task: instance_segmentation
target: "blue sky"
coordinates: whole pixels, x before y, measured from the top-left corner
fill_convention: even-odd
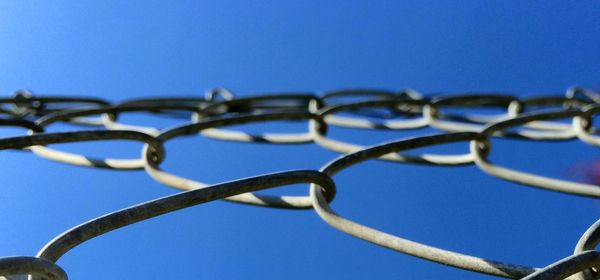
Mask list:
[[[320,91],[359,87],[390,89],[414,88],[425,93],[456,93],[470,91],[510,92],[521,96],[563,92],[572,84],[600,89],[600,6],[594,1],[563,2],[559,1],[428,1],[328,1],[252,1],[181,1],[175,2],[121,1],[0,1],[0,91],[8,96],[17,89],[28,88],[39,94],[70,94],[100,97],[113,101],[137,97],[171,95],[202,96],[205,89],[223,85],[240,96],[279,91]],[[369,244],[330,228],[311,211],[285,211],[214,202],[120,229],[75,248],[58,261],[72,279],[148,278],[197,279],[283,278],[380,279],[479,279],[485,276],[438,265]],[[348,217],[410,239],[473,255],[541,267],[570,254],[580,236],[598,217],[598,201],[524,187],[488,176],[474,167],[428,167],[372,161],[351,168],[335,176],[339,193],[332,207]],[[73,167],[41,159],[26,152],[2,151],[0,163],[4,171],[0,208],[0,255],[33,255],[47,242],[66,229],[102,214],[176,192],[150,179],[143,171],[112,171]],[[213,183],[264,173],[303,168],[317,169],[338,155],[312,144],[284,146],[222,142],[195,136],[169,141],[164,168],[182,176]],[[496,139],[492,159],[518,169],[569,179],[599,158],[597,149],[579,142],[537,143]],[[133,142],[55,145],[61,149],[124,157],[138,157],[141,146]],[[368,145],[416,133],[352,131],[334,128],[332,136]],[[301,194],[309,192],[303,185],[274,191]],[[123,118],[129,122],[151,124],[140,115]],[[177,120],[152,119],[164,127],[177,124]],[[3,129],[1,135],[19,135],[23,130]],[[442,148],[446,151],[467,149],[465,144]],[[307,129],[301,123],[293,129]]]

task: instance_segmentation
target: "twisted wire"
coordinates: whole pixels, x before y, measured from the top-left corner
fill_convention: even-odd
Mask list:
[[[144,170],[154,180],[183,192],[145,202],[98,217],[67,230],[46,244],[36,256],[0,257],[0,276],[36,279],[67,279],[67,273],[55,263],[72,248],[93,238],[138,222],[185,208],[220,199],[255,206],[291,209],[313,209],[322,220],[337,230],[379,246],[456,268],[513,279],[595,279],[600,276],[600,253],[594,249],[600,241],[600,220],[583,233],[572,254],[543,268],[538,268],[459,253],[421,243],[375,229],[345,217],[331,208],[336,192],[335,175],[348,167],[373,159],[405,164],[440,165],[474,165],[489,175],[523,185],[577,196],[600,197],[600,188],[596,185],[560,180],[500,166],[490,161],[494,138],[520,139],[530,141],[578,141],[600,147],[600,136],[592,121],[600,111],[600,94],[586,88],[572,87],[563,95],[547,95],[523,99],[507,94],[472,94],[427,96],[411,89],[396,92],[364,89],[337,90],[320,94],[306,93],[271,94],[239,98],[223,87],[207,90],[204,97],[168,97],[132,99],[114,103],[97,98],[69,96],[36,96],[28,91],[18,91],[13,97],[0,99],[0,126],[22,127],[28,130],[27,135],[0,138],[0,150],[11,149],[28,150],[43,158],[71,165],[118,170]],[[195,178],[185,178],[163,170],[160,166],[166,157],[165,144],[171,139],[195,135],[227,141],[293,145],[314,143],[323,148],[343,154],[316,170],[290,170],[208,185]],[[101,141],[125,139],[144,143],[139,159],[101,159],[52,149],[47,145],[88,141]],[[444,131],[437,134],[419,135],[393,140],[368,147],[329,137],[327,133],[331,126],[372,130],[413,130],[428,127]],[[307,132],[253,134],[226,128],[230,126],[271,121],[306,121]],[[133,112],[142,112],[185,119],[180,125],[165,129],[120,123],[119,116]],[[410,150],[455,142],[469,144],[469,153],[452,155],[432,154],[409,154]],[[275,196],[254,194],[260,190],[299,183],[310,184],[309,196]],[[60,122],[66,122],[95,127],[95,129],[64,132],[46,132],[47,127]],[[448,108],[476,109],[499,108],[505,112],[495,115],[452,113]],[[570,123],[560,122],[566,118]]]

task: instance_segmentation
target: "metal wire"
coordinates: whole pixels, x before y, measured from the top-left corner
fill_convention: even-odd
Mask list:
[[[461,269],[508,278],[539,279],[595,279],[599,276],[600,254],[594,247],[600,242],[600,220],[592,225],[580,238],[573,254],[544,268],[537,268],[463,254],[420,243],[375,229],[344,217],[330,208],[337,192],[333,176],[349,167],[371,159],[379,159],[404,164],[445,165],[474,165],[487,174],[524,185],[579,196],[600,197],[600,186],[550,178],[500,166],[491,162],[488,157],[493,151],[494,139],[498,137],[531,141],[579,141],[600,147],[600,136],[592,121],[600,111],[600,94],[582,87],[571,87],[563,96],[547,95],[524,99],[504,94],[472,94],[427,96],[413,90],[393,91],[358,89],[333,91],[320,94],[306,93],[276,94],[238,98],[229,90],[222,88],[208,90],[204,98],[182,97],[139,98],[113,103],[96,98],[37,96],[28,91],[19,91],[13,97],[0,99],[0,126],[13,126],[28,129],[28,135],[0,138],[0,149],[26,149],[44,158],[72,165],[119,170],[144,169],[149,176],[164,185],[178,189],[183,192],[142,203],[95,218],[62,233],[44,246],[35,257],[0,257],[0,278],[17,279],[67,279],[67,273],[55,263],[59,258],[76,246],[93,238],[132,224],[177,210],[221,199],[238,203],[265,207],[293,209],[313,209],[324,222],[345,233],[383,247],[420,258]],[[294,144],[315,143],[326,149],[344,154],[316,170],[295,170],[263,175],[210,185],[199,180],[184,178],[164,170],[160,166],[166,157],[165,144],[173,138],[196,135],[228,141],[274,144]],[[108,140],[130,140],[144,143],[140,159],[101,159],[50,149],[47,145],[87,141],[103,141]],[[353,129],[414,131],[424,128],[438,129],[443,133],[412,136],[367,147],[326,136],[331,125]],[[230,126],[271,121],[307,121],[307,132],[250,134],[245,131],[225,129]],[[142,112],[183,119],[180,125],[165,130],[121,123],[118,116],[130,112]],[[469,142],[470,153],[453,155],[423,154],[407,154],[408,150],[456,142]],[[269,196],[252,193],[260,190],[298,183],[310,184],[309,196]],[[91,126],[96,129],[64,132],[46,132],[47,127],[60,121]],[[477,114],[455,113],[447,108],[477,109]],[[505,110],[502,114],[481,114],[490,108]],[[567,119],[570,123],[556,121]]]

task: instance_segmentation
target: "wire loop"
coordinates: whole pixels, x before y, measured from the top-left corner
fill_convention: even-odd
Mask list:
[[[160,142],[165,143],[174,138],[185,135],[194,135],[206,129],[231,125],[235,125],[256,122],[262,122],[276,120],[295,120],[314,119],[324,124],[321,118],[317,115],[310,113],[279,113],[255,114],[223,118],[218,118],[173,128],[162,132],[157,138]],[[261,195],[250,193],[246,193],[240,195],[227,198],[229,201],[260,206],[264,206],[280,208],[301,209],[310,208],[312,205],[308,196],[279,196]],[[208,184],[180,177],[164,171],[160,168],[159,163],[146,156],[145,170],[152,178],[164,184],[178,189],[185,190],[204,188],[208,186]],[[147,153],[147,147],[145,145],[143,153]]]
[[[571,182],[563,180],[555,179],[515,170],[499,166],[489,161],[487,157],[487,152],[489,152],[490,145],[485,145],[488,147],[488,151],[484,153],[481,149],[481,140],[471,141],[471,152],[474,157],[474,161],[479,168],[485,172],[499,178],[521,184],[549,190],[584,196],[595,197],[600,197],[600,188],[595,185]],[[489,139],[492,135],[505,133],[504,130],[513,127],[525,124],[532,121],[548,120],[566,118],[571,118],[583,114],[578,110],[569,110],[565,111],[559,111],[529,114],[525,114],[519,117],[492,124],[482,130],[481,135]],[[521,133],[519,135],[526,137],[529,134]],[[532,137],[534,140],[539,138]]]
[[[233,196],[265,189],[300,183],[315,183],[330,201],[335,195],[335,185],[329,176],[317,171],[309,170],[295,170],[283,172],[268,174],[217,184],[205,188],[191,190],[149,201],[127,208],[107,214],[77,226],[61,234],[44,246],[38,253],[38,257],[56,262],[60,257],[73,248],[86,241],[119,228],[178,210],[204,203]]]
[[[320,102],[314,95],[308,94],[278,94],[276,95],[269,95],[234,99],[207,105],[202,111],[194,113],[192,117],[192,122],[199,122],[204,119],[208,119],[232,113],[239,114],[263,114],[271,112],[308,112],[308,108],[311,101]],[[313,141],[313,135],[310,133],[272,133],[252,134],[240,131],[231,130],[216,128],[205,129],[200,132],[203,136],[220,140],[246,142],[263,142],[277,144],[296,144],[309,143]]]
[[[323,220],[335,228],[352,236],[362,239],[380,246],[442,264],[492,275],[515,278],[526,276],[536,270],[526,266],[510,264],[467,255],[442,249],[413,241],[389,234],[347,219],[343,217],[332,209],[321,190],[315,185],[311,185],[311,195],[314,209]],[[455,142],[475,140],[480,138],[481,134],[470,132],[460,132],[405,139],[370,147],[354,153],[342,156],[327,164],[320,169],[323,173],[332,176],[355,164],[387,154],[395,152],[435,145]]]

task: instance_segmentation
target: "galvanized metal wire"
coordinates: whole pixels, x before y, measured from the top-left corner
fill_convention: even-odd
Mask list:
[[[322,220],[337,230],[382,247],[460,269],[514,279],[597,279],[600,275],[600,254],[595,248],[600,241],[600,220],[583,233],[572,255],[542,268],[538,268],[456,252],[421,243],[373,228],[345,217],[331,208],[336,192],[335,175],[353,165],[373,159],[385,160],[403,164],[444,165],[474,165],[487,174],[523,185],[577,196],[600,197],[600,186],[556,179],[499,166],[489,159],[496,138],[518,139],[530,141],[579,141],[600,147],[600,136],[592,121],[600,111],[600,94],[587,88],[571,87],[562,95],[546,95],[523,99],[508,94],[472,94],[427,96],[414,90],[392,91],[361,89],[339,90],[320,94],[308,93],[271,94],[236,98],[232,92],[223,88],[209,89],[204,97],[174,97],[140,98],[114,103],[97,98],[62,96],[36,96],[28,91],[18,91],[13,97],[0,99],[0,126],[22,127],[29,131],[26,135],[0,138],[0,150],[11,149],[28,150],[41,157],[71,165],[119,170],[143,170],[156,181],[183,192],[138,204],[85,222],[66,231],[47,243],[36,256],[0,257],[0,278],[17,279],[67,279],[67,273],[56,264],[60,257],[76,246],[93,238],[132,224],[177,210],[221,199],[237,203],[274,208],[297,209],[313,209]],[[292,170],[213,184],[203,183],[201,178],[184,178],[159,167],[166,157],[165,144],[174,138],[196,135],[228,141],[294,145],[312,143],[343,155],[325,164],[318,170]],[[47,145],[87,141],[116,140],[140,141],[144,144],[138,159],[102,159],[51,149]],[[326,134],[334,126],[353,129],[417,131],[427,127],[443,131],[436,134],[419,134],[367,147],[344,140],[333,139]],[[226,128],[230,126],[271,121],[306,121],[307,130],[294,133],[266,133],[252,134]],[[119,116],[130,112],[144,112],[160,115],[173,115],[182,120],[180,125],[166,129],[119,123]],[[452,155],[432,154],[412,154],[409,150],[455,142],[462,143],[470,148],[468,153]],[[299,183],[310,184],[309,196],[280,196],[258,195],[255,191]],[[61,132],[47,132],[47,127],[60,122],[68,122],[93,127],[88,130]],[[495,108],[504,112],[494,115],[453,113],[448,108],[478,109]]]

